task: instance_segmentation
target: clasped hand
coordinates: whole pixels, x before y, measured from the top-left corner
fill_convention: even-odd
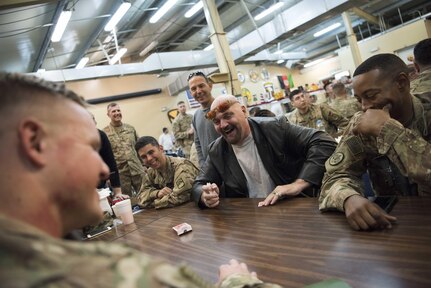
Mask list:
[[[200,200],[206,207],[213,208],[219,205],[219,190],[218,186],[214,183],[206,183],[208,184],[202,186],[202,192]]]
[[[381,109],[369,109],[361,115],[358,121],[354,127],[353,126],[352,132],[356,135],[369,135],[377,137],[379,135],[382,128],[387,121],[391,118],[389,114],[391,108],[391,104],[387,104]]]

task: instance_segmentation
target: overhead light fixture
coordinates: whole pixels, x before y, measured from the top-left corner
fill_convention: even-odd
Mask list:
[[[109,64],[112,65],[119,61],[122,56],[127,52],[127,48],[122,48],[109,60]]]
[[[284,5],[284,2],[279,2],[271,6],[267,9],[262,12],[253,18],[257,21],[265,17],[270,14],[276,10],[280,8]]]
[[[139,53],[139,56],[142,57],[149,53],[152,50],[158,45],[158,41],[152,41],[150,44]]]
[[[203,8],[203,3],[202,1],[198,1],[193,7],[186,12],[184,16],[187,18],[189,18],[193,16],[195,14],[201,9]]]
[[[106,25],[105,24],[104,30],[106,31],[110,31],[114,29],[114,28],[125,14],[129,9],[131,7],[131,3],[129,2],[123,2],[119,7],[117,10]]]
[[[89,59],[89,57],[83,57],[76,66],[75,69],[81,69],[88,63]]]
[[[285,60],[283,59],[281,59],[277,61],[277,64],[280,64],[285,62]]]
[[[42,73],[46,72],[46,69],[40,68],[39,68],[36,73]]]
[[[314,37],[318,37],[335,29],[341,26],[341,24],[337,22],[313,34]]]
[[[71,17],[72,12],[70,11],[62,11],[56,25],[53,33],[51,39],[52,42],[59,42],[61,39],[67,25]]]
[[[206,51],[209,51],[213,49],[214,48],[213,44],[211,44],[209,45],[202,50]]]
[[[321,58],[316,60],[315,60],[311,62],[305,64],[304,67],[305,68],[313,66],[320,63],[325,60],[326,60],[325,58]]]
[[[278,54],[279,55],[283,53],[283,50],[276,50],[278,51],[274,52],[274,54]]]
[[[158,9],[156,13],[150,18],[149,22],[151,23],[155,23],[166,13],[176,4],[177,0],[168,0],[162,7]]]

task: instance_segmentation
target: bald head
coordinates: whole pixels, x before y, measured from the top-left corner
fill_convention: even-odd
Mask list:
[[[235,96],[231,95],[227,95],[223,94],[225,95],[221,95],[216,98],[215,99],[212,104],[211,106],[211,110],[213,110],[217,107],[222,103],[226,102],[233,103],[237,102],[239,105],[239,102],[237,98]]]
[[[247,110],[245,106],[240,104],[237,98],[232,95],[221,95],[215,99],[211,106],[211,110],[207,115],[208,119],[213,121],[215,129],[228,143],[236,145],[241,145],[246,138],[250,135],[250,126],[247,117]]]

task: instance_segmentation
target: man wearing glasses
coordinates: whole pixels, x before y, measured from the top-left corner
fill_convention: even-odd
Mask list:
[[[208,145],[213,141],[219,137],[211,122],[206,119],[205,116],[214,100],[214,98],[211,94],[212,84],[208,79],[203,72],[198,71],[191,73],[188,77],[188,82],[190,91],[194,99],[201,104],[201,109],[198,109],[194,114],[192,123],[195,133],[194,140],[198,156],[200,169],[202,168],[208,155]]]
[[[313,196],[320,186],[324,171],[324,163],[336,148],[336,142],[325,132],[289,124],[284,116],[273,118],[248,118],[246,107],[240,104],[233,95],[223,95],[216,98],[213,102],[207,116],[212,122],[216,131],[222,136],[210,144],[208,155],[203,170],[196,179],[193,188],[193,195],[195,200],[201,208],[207,207],[212,208],[218,206],[220,197],[237,197],[266,198],[260,202],[259,206],[271,205],[283,197],[300,195]],[[223,191],[218,190],[223,185]]]

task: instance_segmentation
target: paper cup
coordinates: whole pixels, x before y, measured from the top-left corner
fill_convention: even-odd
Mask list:
[[[111,216],[113,213],[111,207],[109,204],[107,197],[110,195],[110,190],[108,189],[104,189],[99,191],[98,190],[99,198],[99,203],[102,210],[103,211],[107,211]]]
[[[131,203],[130,199],[127,199],[122,201],[118,202],[113,206],[112,207],[116,216],[120,218],[125,225],[130,224],[134,222],[134,218],[133,216]]]

